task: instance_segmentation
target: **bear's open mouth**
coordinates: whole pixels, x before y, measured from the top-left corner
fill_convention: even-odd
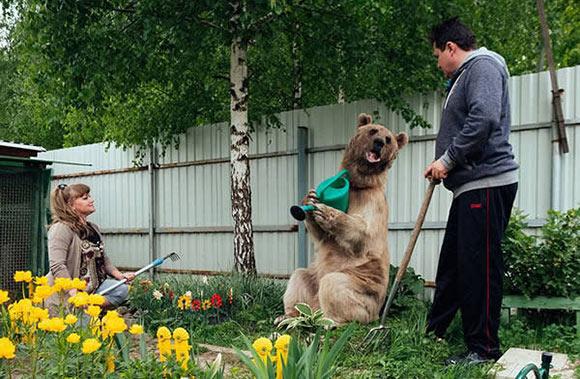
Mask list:
[[[376,163],[381,161],[380,155],[377,153],[373,151],[370,151],[366,153],[366,158],[368,162],[372,163]]]

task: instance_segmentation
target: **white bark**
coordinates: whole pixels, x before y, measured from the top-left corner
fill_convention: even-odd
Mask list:
[[[249,162],[248,158],[249,142],[248,114],[247,110],[248,100],[248,77],[246,44],[238,37],[233,40],[231,47],[230,85],[231,101],[231,125],[230,129],[231,139],[231,189],[232,215],[234,222],[234,261],[236,271],[255,274],[256,270],[254,253],[253,232],[251,216],[251,195]]]

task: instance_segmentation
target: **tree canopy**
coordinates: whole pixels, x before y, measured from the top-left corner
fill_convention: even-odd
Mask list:
[[[1,80],[0,98],[6,106],[0,113],[0,138],[42,145],[51,148],[110,140],[122,145],[147,145],[154,141],[170,144],[175,136],[189,127],[229,120],[229,3],[208,1],[112,0],[108,1],[36,0],[3,0],[4,11],[11,10],[18,15],[0,56]],[[296,86],[300,87],[299,107],[307,107],[335,103],[340,96],[349,101],[375,97],[412,118],[403,99],[413,93],[429,91],[442,85],[443,79],[437,70],[426,35],[431,25],[451,15],[458,15],[474,29],[481,44],[504,55],[513,74],[537,71],[541,49],[541,41],[534,2],[475,0],[438,1],[314,0],[276,2],[273,8],[268,0],[247,2],[243,15],[248,35],[248,66],[250,78],[249,113],[251,122],[294,107]],[[548,19],[551,26],[556,61],[560,66],[580,64],[579,36],[573,28],[580,20],[580,15],[572,0],[547,1]],[[260,27],[260,34],[251,32]]]

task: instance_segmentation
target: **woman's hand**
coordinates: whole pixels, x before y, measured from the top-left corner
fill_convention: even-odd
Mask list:
[[[135,274],[133,273],[124,273],[123,276],[124,279],[127,279],[128,282],[130,282],[135,279]]]

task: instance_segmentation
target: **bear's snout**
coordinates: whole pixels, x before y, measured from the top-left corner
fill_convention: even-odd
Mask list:
[[[375,139],[373,142],[373,152],[380,154],[381,151],[385,144],[385,142],[381,139]]]

